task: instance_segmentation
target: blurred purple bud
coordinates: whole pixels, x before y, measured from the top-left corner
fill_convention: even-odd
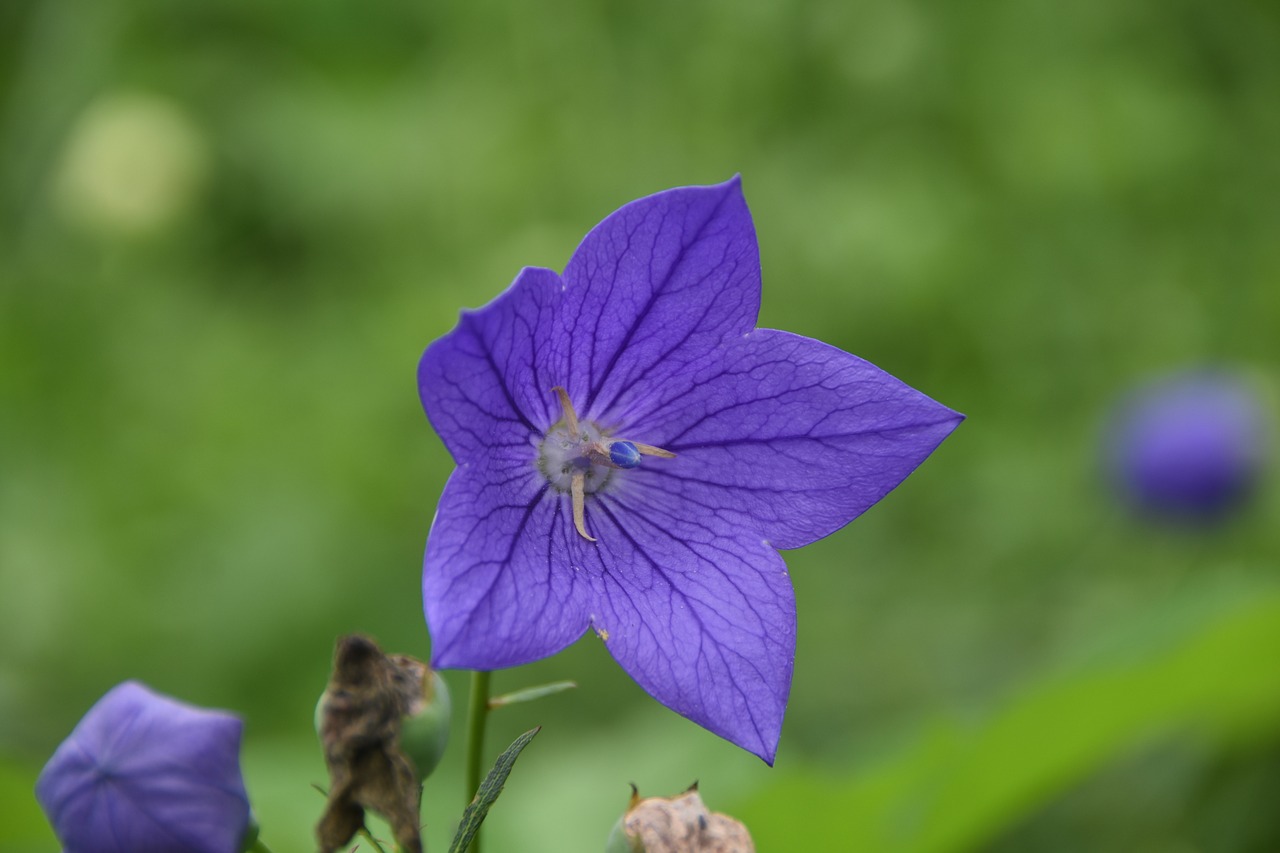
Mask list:
[[[194,707],[154,692],[136,681],[125,682],[108,691],[88,712],[47,763],[36,782],[36,795],[66,853],[238,853],[250,824],[250,808],[238,761],[243,722],[231,714]]]
[[[1124,497],[1143,513],[1167,520],[1208,521],[1218,520],[1241,505],[1253,491],[1265,461],[1268,430],[1262,404],[1251,384],[1226,372],[1200,371],[1171,377],[1140,390],[1122,406],[1113,424],[1110,452],[1114,478]]]

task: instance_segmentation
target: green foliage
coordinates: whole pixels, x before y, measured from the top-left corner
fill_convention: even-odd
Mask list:
[[[18,853],[39,848],[49,837],[48,825],[35,802],[33,794],[33,780],[26,769],[6,761],[0,761],[0,802],[6,803],[4,824],[0,829],[0,850],[4,853]]]
[[[752,830],[760,849],[817,849],[837,838],[842,849],[938,853],[979,849],[1035,812],[1051,798],[1130,750],[1174,739],[1206,740],[1220,746],[1272,728],[1280,717],[1280,683],[1274,663],[1280,655],[1280,594],[1268,591],[1169,641],[1168,647],[1140,661],[1101,658],[1092,665],[1033,684],[1008,699],[992,718],[976,723],[940,717],[921,726],[913,745],[856,774],[852,781],[794,772],[762,789],[742,812],[753,815]]]

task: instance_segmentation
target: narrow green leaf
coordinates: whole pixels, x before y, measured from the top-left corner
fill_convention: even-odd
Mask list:
[[[465,809],[460,825],[450,848],[450,853],[462,853],[467,849],[489,810],[500,794],[516,760],[522,751],[540,730],[540,726],[521,734],[498,758],[495,764],[481,784],[471,804]]]
[[[578,687],[575,681],[560,681],[542,685],[526,688],[509,693],[490,699],[488,704],[491,709],[497,708],[507,705],[529,702],[569,690]]]

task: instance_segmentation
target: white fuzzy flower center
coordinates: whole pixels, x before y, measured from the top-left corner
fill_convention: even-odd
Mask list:
[[[577,434],[572,433],[568,424],[562,420],[549,429],[539,447],[538,468],[554,489],[563,493],[571,493],[573,475],[581,472],[584,476],[584,493],[589,494],[597,492],[608,483],[615,469],[591,458],[590,449],[608,446],[603,434],[597,424],[579,421]]]

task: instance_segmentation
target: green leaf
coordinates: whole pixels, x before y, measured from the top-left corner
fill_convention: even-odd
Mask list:
[[[862,769],[852,780],[838,780],[800,771],[779,779],[737,812],[746,815],[760,849],[811,849],[823,840],[838,839],[840,849],[890,851],[897,853],[957,853],[974,850],[1129,748],[1180,734],[1223,739],[1273,724],[1280,712],[1280,682],[1274,662],[1280,658],[1280,594],[1259,592],[1251,599],[1170,637],[1135,660],[1112,656],[1028,686],[988,719],[977,724],[943,716],[924,726],[914,743],[884,763]]]
[[[490,708],[494,709],[508,705],[528,702],[563,692],[578,687],[577,683],[572,681],[560,681],[514,691],[491,699],[488,704]]]
[[[459,827],[450,848],[450,853],[461,853],[467,849],[491,807],[500,794],[518,756],[540,730],[540,726],[521,734],[498,758],[495,764],[481,784],[472,802],[465,810]]]

